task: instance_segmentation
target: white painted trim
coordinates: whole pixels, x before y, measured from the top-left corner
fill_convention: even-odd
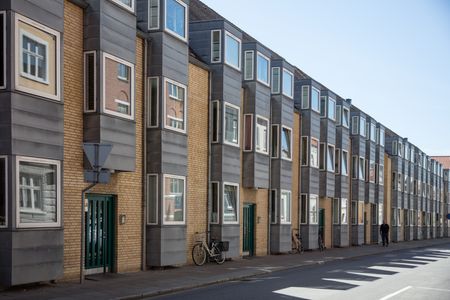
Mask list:
[[[318,224],[319,222],[320,203],[320,199],[318,195],[316,194],[309,194],[308,197],[308,224]],[[311,196],[315,196],[313,197],[316,198],[317,202],[316,203],[316,222],[311,222],[311,206],[310,208],[311,200]]]
[[[163,204],[162,219],[162,224],[165,225],[182,225],[186,224],[186,207],[187,207],[186,203],[187,199],[186,190],[186,177],[184,176],[172,175],[168,174],[164,174],[163,176],[162,191],[162,199],[161,199]],[[183,221],[165,221],[165,188],[166,178],[176,179],[180,179],[183,180]]]
[[[340,220],[339,220],[341,225],[348,225],[349,223],[349,203],[348,198],[340,198]],[[346,204],[345,210],[346,214],[345,213],[346,218],[346,222],[342,222],[342,200],[345,200]]]
[[[281,218],[281,212],[280,214],[280,224],[291,224],[292,222],[292,192],[289,190],[287,190],[281,189],[280,193],[280,207],[281,205],[282,203],[282,197],[283,193],[285,193],[289,194],[289,221],[282,221]],[[280,212],[281,211],[281,207],[280,208]]]
[[[341,149],[339,148],[335,148],[335,173],[336,175],[340,175],[341,173],[341,164],[342,160],[341,155]],[[336,167],[336,162],[337,164],[337,170]],[[336,157],[336,153],[337,151],[337,155]]]
[[[322,171],[326,171],[327,169],[327,148],[326,143],[322,142],[320,142],[319,145],[319,170]],[[321,149],[322,147],[324,152],[322,155],[321,151]],[[322,167],[320,166],[322,162]]]
[[[147,11],[148,9],[148,30],[158,30],[160,29],[161,9],[160,4],[160,0],[156,0],[157,6],[158,7],[157,9],[158,13],[157,18],[157,27],[150,27],[151,12],[150,7],[151,0],[148,0]]]
[[[270,143],[271,158],[279,158],[280,156],[280,125],[278,124],[271,124],[270,142]],[[273,150],[272,146],[273,134],[273,127],[276,127],[277,137],[276,145],[277,149],[276,154],[277,154],[276,156],[272,156]]]
[[[224,144],[240,148],[240,136],[241,136],[240,132],[241,124],[240,107],[224,101],[223,118],[223,142]],[[228,106],[238,110],[238,119],[237,117],[238,122],[237,143],[230,142],[226,140],[226,107]]]
[[[175,81],[168,78],[164,77],[163,86],[163,115],[162,119],[163,123],[163,128],[182,133],[186,133],[187,131],[187,103],[188,93],[187,86]],[[166,122],[167,113],[166,108],[166,103],[167,99],[166,95],[167,83],[170,83],[178,87],[180,87],[184,89],[184,110],[183,121],[184,129],[180,129],[170,126],[167,125]],[[180,100],[176,99],[174,100],[178,101]]]
[[[114,3],[120,7],[121,7],[130,12],[134,14],[135,12],[135,0],[130,0],[132,1],[131,6],[131,7],[127,5],[119,0],[110,0]]]
[[[298,220],[300,225],[304,224],[308,224],[309,220],[309,194],[305,193],[301,193],[300,195],[299,202],[299,208],[298,206],[299,212],[299,220]],[[305,211],[303,211],[301,210],[302,206],[302,196],[305,196]],[[301,221],[302,217],[302,213],[305,213],[305,222],[303,222]]]
[[[309,166],[310,162],[310,148],[309,144],[310,144],[309,140],[309,136],[301,136],[300,143],[300,162],[301,166]],[[303,164],[302,160],[303,152],[303,141],[306,137],[306,164]]]
[[[270,87],[271,79],[271,62],[270,58],[261,53],[262,52],[257,51],[256,60],[256,75],[257,81],[261,83],[266,86]],[[267,61],[268,66],[267,71],[267,82],[263,81],[258,78],[258,56]]]
[[[224,50],[225,64],[241,72],[242,61],[241,54],[242,44],[241,40],[231,33],[225,30],[225,45]],[[226,51],[227,47],[227,41],[226,37],[228,36],[238,42],[239,47],[238,52],[238,66],[236,66],[227,61]]]
[[[243,148],[243,152],[252,152],[253,150],[253,145],[255,141],[255,150],[256,148],[256,138],[253,137],[254,127],[254,121],[253,114],[244,114],[243,117],[244,123],[243,125],[244,129]],[[250,134],[250,139],[251,143],[250,145],[250,149],[246,149],[247,130],[247,126],[246,117],[249,116],[251,117]]]
[[[1,24],[3,28],[3,57],[0,57],[3,61],[3,68],[4,66],[3,72],[3,76],[4,80],[3,85],[0,86],[0,89],[5,89],[7,84],[6,61],[6,51],[7,53],[6,46],[6,32],[7,34],[6,26],[6,17],[7,19],[6,11],[0,11],[0,15],[3,16],[3,24]]]
[[[147,95],[147,102],[146,100],[147,108],[147,128],[158,128],[159,126],[159,106],[160,100],[159,102],[160,96],[160,79],[157,75],[153,77],[148,77],[147,80],[147,88],[148,86]],[[156,103],[156,125],[151,125],[151,118],[152,118],[150,101],[151,95],[151,87],[152,89],[151,80],[156,79],[157,94],[155,99]]]
[[[340,174],[343,176],[349,176],[349,162],[350,158],[349,154],[347,150],[341,149],[341,155],[340,170]],[[343,154],[345,151],[347,159],[346,170],[346,174],[343,174],[342,171],[342,166]]]
[[[346,107],[342,106],[342,126],[348,129],[349,129],[351,121],[350,110]],[[348,118],[347,120],[347,124],[344,123],[344,118],[345,112],[346,110]]]
[[[96,51],[85,51],[83,55],[84,72],[83,73],[84,77],[83,78],[83,83],[84,103],[84,111],[85,113],[96,112],[97,108],[97,66],[96,68],[97,62],[97,58]],[[87,80],[86,72],[86,68],[87,56],[90,54],[94,54],[94,79],[93,77],[94,83],[94,109],[92,110],[88,110],[87,107],[87,89],[86,78]]]
[[[179,0],[172,0],[184,7],[185,11],[184,20],[185,18],[185,28],[184,37],[173,31],[167,27],[167,0],[164,0],[165,5],[164,10],[164,24],[165,24],[164,28],[166,32],[175,37],[185,42],[189,41],[188,40],[188,8],[186,4],[183,1]]]
[[[159,204],[158,206],[159,198],[159,178],[158,174],[154,173],[151,173],[147,174],[147,180],[146,185],[147,199],[145,199],[145,200],[147,204],[147,211],[145,212],[147,216],[147,225],[158,225],[159,223],[158,219],[159,217]],[[156,214],[156,223],[153,223],[149,221],[150,219],[148,213],[148,206],[149,208],[148,201],[149,201],[148,197],[150,194],[148,182],[149,182],[149,177],[150,177],[152,176],[156,177],[156,192],[155,190],[156,196],[156,208],[155,206]]]
[[[110,54],[103,52],[102,57],[101,75],[102,85],[102,95],[101,97],[103,113],[109,114],[115,116],[131,120],[134,120],[135,106],[135,78],[134,65],[124,60]],[[106,108],[106,101],[105,97],[106,91],[106,78],[105,74],[106,58],[110,59],[118,63],[121,63],[129,67],[130,67],[130,94],[131,92],[130,99],[130,103],[131,107],[130,111],[130,115],[128,115],[110,110]]]
[[[16,168],[15,173],[16,187],[15,192],[16,190],[15,198],[16,196],[16,228],[38,228],[57,227],[61,227],[61,199],[62,193],[61,176],[62,178],[61,169],[61,162],[56,160],[43,159],[39,158],[26,157],[22,156],[16,156]],[[56,202],[57,208],[56,217],[57,221],[50,223],[21,223],[20,220],[20,162],[31,162],[38,163],[55,165],[57,174],[56,185]]]
[[[5,186],[5,223],[4,225],[0,225],[0,228],[7,228],[8,226],[8,200],[9,202],[8,195],[8,189],[9,191],[8,182],[8,157],[3,155],[1,157],[0,155],[0,159],[4,159],[5,167],[5,175],[4,173],[5,182],[0,182],[0,184],[4,184]]]
[[[320,143],[319,139],[312,137],[310,137],[309,140],[309,155],[310,153],[308,160],[309,160],[309,164],[311,168],[319,169],[320,165]],[[311,165],[311,154],[312,140],[317,141],[317,166]]]
[[[216,30],[211,30],[211,41],[210,46],[211,50],[210,55],[210,60],[212,64],[221,63],[222,59],[222,30],[220,29],[214,29]],[[219,59],[216,61],[213,60],[213,42],[214,38],[213,37],[215,32],[219,32]]]
[[[275,215],[274,218],[271,214],[270,224],[277,224],[278,222],[278,214],[279,216],[278,209],[278,193],[277,189],[271,189],[270,192],[270,196],[271,204],[270,202],[271,208],[270,214],[271,213],[272,215],[272,210],[273,204],[275,204],[274,207],[275,207],[274,211]],[[275,198],[272,197],[272,192],[275,192]],[[272,222],[272,218],[276,219],[275,220],[275,222]],[[275,203],[272,202],[274,199]]]
[[[279,94],[281,90],[281,68],[279,67],[272,67],[271,70],[271,83],[272,81],[271,89],[271,93],[274,94]],[[277,69],[278,69],[278,90],[274,90],[274,78],[273,80],[274,74],[274,70]]]
[[[352,116],[351,119],[351,134],[354,135],[358,135],[359,131],[359,117],[357,116]]]
[[[254,60],[254,51],[252,50],[248,50],[244,52],[244,80],[254,80],[255,65]],[[247,54],[250,54],[251,56],[251,67],[252,71],[251,73],[251,77],[247,77],[247,64],[246,66],[247,60]]]
[[[311,106],[310,104],[311,110],[317,112],[320,116],[320,106],[321,94],[320,90],[313,86],[310,87],[312,88],[311,93],[311,97],[310,95],[311,102]],[[318,101],[319,101],[318,104],[318,108],[316,111],[313,107],[312,104],[312,89],[313,90],[317,91],[319,96]]]
[[[209,215],[210,213],[209,219],[209,223],[212,224],[220,224],[220,219],[221,221],[220,215],[221,217],[220,208],[220,197],[221,193],[220,188],[220,182],[218,181],[211,181],[211,194],[212,192],[212,185],[215,184],[217,185],[217,196],[216,194],[217,200],[217,222],[212,222],[211,219],[212,208],[212,204],[211,203],[211,207],[209,210]],[[212,198],[211,201],[213,200]]]
[[[336,164],[335,149],[336,149],[335,145],[327,143],[326,154],[326,168],[327,172],[330,172],[335,173],[335,162]],[[332,165],[333,170],[328,170],[328,148],[331,147],[333,148],[332,154],[334,158],[333,164]]]
[[[212,135],[211,139],[211,143],[219,143],[220,141],[220,137],[219,139],[220,133],[220,126],[221,106],[221,102],[218,100],[213,100],[211,106],[212,107],[211,112],[211,121],[212,123],[214,111],[214,105],[217,105],[217,110],[216,114],[217,114],[216,118],[216,122],[215,126],[217,127],[217,134],[218,135],[214,136],[214,132],[211,128],[211,135]],[[214,126],[215,125],[211,123],[212,126]]]
[[[282,139],[283,129],[288,129],[290,132],[290,157],[288,158],[283,157],[282,152],[282,142],[280,144],[280,155],[281,159],[288,161],[292,161],[293,153],[293,135],[292,128],[291,128],[287,126],[283,125],[281,126],[280,137],[280,141],[282,141]]]
[[[284,91],[283,87],[281,85],[282,94],[287,97],[291,99],[293,99],[294,95],[294,80],[295,82],[294,74],[288,70],[284,68],[282,73],[283,79],[282,81],[284,82],[284,72],[285,72],[292,76],[291,93],[291,95],[286,94]],[[320,96],[320,93],[319,94]]]
[[[35,27],[35,28],[55,37],[55,52],[56,56],[55,63],[55,77],[56,95],[44,92],[34,89],[26,87],[19,85],[19,76],[21,76],[21,65],[20,63],[22,54],[21,50],[15,52],[15,89],[28,93],[33,94],[50,99],[59,101],[61,100],[60,96],[61,86],[60,82],[61,80],[61,58],[60,60],[61,53],[60,36],[60,32],[54,30],[19,14],[15,12],[15,44],[16,50],[22,48],[21,43],[20,32],[24,31],[23,29],[19,29],[19,21],[31,26]],[[47,60],[49,60],[48,53],[47,54]],[[47,70],[47,76],[48,74],[48,68]],[[46,83],[40,82],[44,84]],[[47,50],[48,52],[48,45]]]
[[[269,128],[271,129],[269,119],[264,117],[260,115],[256,115],[255,126],[255,133],[256,133],[256,129],[258,125],[258,119],[261,119],[267,122],[266,135],[266,151],[262,151],[257,149],[256,140],[256,134],[255,136],[255,151],[258,153],[269,155],[270,141]]]
[[[336,100],[329,96],[328,95],[327,104],[327,117],[331,120],[335,122],[336,122],[337,113],[337,109]],[[329,117],[329,107],[330,101],[333,102],[334,106],[334,119]]]
[[[49,83],[49,72],[48,74],[49,68],[49,58],[48,49],[49,47],[48,42],[23,29],[19,29],[19,54],[20,74],[21,76],[34,81],[48,85]],[[44,79],[24,72],[23,67],[24,62],[23,61],[23,57],[24,51],[22,43],[24,36],[35,42],[44,46],[45,46],[45,58],[46,64],[45,66],[46,78]],[[37,74],[37,69],[36,72]]]
[[[240,191],[239,184],[235,183],[227,182],[224,181],[222,187],[222,216],[223,224],[239,224],[240,210]],[[238,221],[225,221],[224,214],[224,208],[225,190],[225,185],[237,187],[236,191],[237,195],[236,204],[236,220]]]

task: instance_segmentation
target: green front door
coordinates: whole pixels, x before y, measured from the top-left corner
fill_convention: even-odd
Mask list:
[[[85,261],[85,269],[97,269],[104,272],[111,271],[113,264],[113,259],[114,251],[113,247],[114,243],[114,197],[109,195],[88,195],[87,211],[85,212],[86,224],[85,232],[86,236]]]
[[[254,254],[254,225],[255,221],[254,217],[255,213],[255,205],[253,204],[244,204],[243,213],[243,253],[244,255],[253,256]]]
[[[322,240],[325,245],[325,209],[320,209],[319,212],[319,235],[323,236],[322,237]]]

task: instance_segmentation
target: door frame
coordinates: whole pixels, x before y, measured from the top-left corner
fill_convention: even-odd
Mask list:
[[[254,203],[244,203],[243,210],[243,243],[242,248],[243,256],[254,256],[256,251],[255,250],[255,246],[256,242],[255,237],[255,230],[256,228],[255,224],[256,220],[255,216],[256,206]],[[248,250],[244,248],[247,244]],[[247,221],[250,223],[246,224],[246,222]],[[246,210],[248,211],[246,215]],[[248,229],[247,231],[246,233],[246,229]]]

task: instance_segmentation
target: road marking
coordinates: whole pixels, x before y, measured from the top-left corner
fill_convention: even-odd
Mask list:
[[[344,292],[340,290],[324,289],[309,288],[297,287],[289,287],[287,288],[274,291],[273,292],[275,293],[293,297],[311,299],[326,299],[336,295],[336,294]]]
[[[433,288],[427,287],[413,287],[416,288],[421,289],[432,290],[444,292],[449,292],[450,294],[450,290],[446,289]]]
[[[362,276],[374,277],[380,279],[380,278],[384,278],[392,276],[393,275],[389,275],[381,274],[371,273],[359,272],[347,271],[346,273],[355,275]]]
[[[371,269],[384,271],[395,272],[399,273],[406,270],[408,269],[398,267],[382,266],[371,266],[367,268]]]
[[[406,291],[407,290],[412,288],[412,286],[408,286],[404,288],[388,295],[380,299],[381,300],[386,300],[391,298],[397,295]]]
[[[416,264],[411,263],[403,262],[392,261],[387,263],[393,266],[397,265],[400,266],[411,267],[413,268],[419,266]]]
[[[345,284],[357,286],[361,286],[367,284],[372,283],[371,281],[359,280],[338,279],[333,278],[322,278],[322,280],[329,281],[331,281]]]
[[[434,259],[427,256],[415,256],[411,258],[415,259],[424,260],[424,261],[433,262],[437,261],[437,259]]]

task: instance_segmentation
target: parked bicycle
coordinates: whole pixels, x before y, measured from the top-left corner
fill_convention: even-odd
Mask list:
[[[304,252],[304,247],[302,241],[302,239],[298,231],[298,229],[293,229],[292,234],[292,249],[291,253],[298,253],[300,254]]]
[[[323,231],[321,230],[319,230],[318,239],[318,247],[320,251],[324,251],[325,247],[323,237]]]
[[[206,241],[206,233],[201,233],[195,232],[195,238],[196,242],[193,247],[192,252],[192,257],[195,264],[199,266],[203,265],[206,261],[207,258],[209,258],[209,261],[214,260],[218,264],[223,264],[225,260],[225,256],[224,252],[228,251],[229,247],[229,242],[225,241],[212,240],[209,246]]]

